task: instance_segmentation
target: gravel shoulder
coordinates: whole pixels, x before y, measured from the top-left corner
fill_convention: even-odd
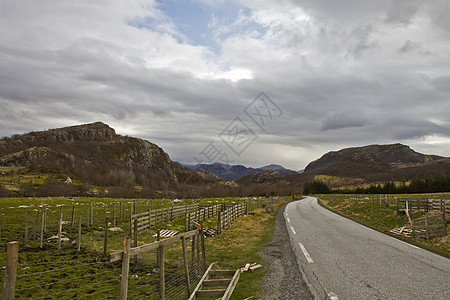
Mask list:
[[[284,216],[285,205],[280,208],[276,218],[276,228],[274,236],[272,240],[266,247],[265,251],[261,253],[264,265],[269,272],[265,277],[263,281],[264,287],[264,294],[260,299],[268,300],[279,299],[314,299],[314,297],[303,279],[296,257],[292,248]]]

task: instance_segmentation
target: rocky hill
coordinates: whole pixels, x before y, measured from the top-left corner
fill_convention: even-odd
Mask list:
[[[395,180],[438,175],[449,175],[450,171],[450,158],[423,154],[416,152],[406,145],[398,144],[391,144],[389,145],[372,145],[361,147],[348,148],[337,151],[328,152],[320,158],[310,163],[305,169],[305,174],[318,174],[347,177],[356,177],[374,180]]]
[[[26,177],[25,173],[37,175],[46,178],[44,184],[57,184],[69,177],[80,186],[87,186],[106,187],[108,191],[127,190],[132,193],[136,191],[155,191],[178,187],[184,184],[203,184],[219,181],[215,175],[192,171],[171,161],[170,157],[161,148],[154,144],[142,139],[118,135],[114,129],[103,123],[95,123],[28,133],[0,139],[0,165],[7,174],[11,167],[23,173],[21,177]],[[28,176],[31,180],[35,190],[39,190],[38,179]]]

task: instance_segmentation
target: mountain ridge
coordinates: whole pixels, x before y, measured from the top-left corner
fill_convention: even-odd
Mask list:
[[[275,171],[282,174],[295,174],[298,172],[291,170],[287,169],[281,166],[282,165],[272,164],[257,168],[249,167],[240,164],[234,165],[227,164],[216,162],[209,164],[183,165],[192,170],[207,172],[209,172],[219,177],[224,178],[228,178],[236,180],[245,175],[257,173],[265,171]]]

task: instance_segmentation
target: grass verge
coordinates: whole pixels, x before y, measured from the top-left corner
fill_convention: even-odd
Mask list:
[[[324,199],[319,199],[320,204],[334,212],[344,216],[357,222],[407,242],[450,258],[450,233],[443,237],[438,237],[427,239],[417,239],[410,237],[406,237],[392,234],[388,230],[407,224],[408,220],[407,215],[398,215],[395,207],[390,207],[368,204],[350,200],[344,201],[332,201]],[[412,215],[412,218],[422,217],[423,213],[417,213]],[[447,232],[450,232],[450,224],[447,224]]]
[[[263,252],[266,246],[271,240],[273,236],[276,224],[276,211],[271,214],[265,213],[263,209],[259,209],[239,219],[234,222],[231,228],[224,230],[222,234],[213,238],[207,238],[205,242],[207,258],[208,264],[217,261],[221,269],[226,269],[235,270],[243,266],[247,263],[261,263],[262,259],[259,253]],[[262,292],[262,280],[265,274],[270,271],[263,267],[251,272],[243,272],[231,299],[244,299],[253,296],[260,296]]]

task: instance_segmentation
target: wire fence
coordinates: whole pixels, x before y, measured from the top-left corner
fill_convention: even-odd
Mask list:
[[[103,259],[97,258],[91,258],[83,260],[71,260],[45,261],[29,263],[19,263],[17,267],[17,272],[15,290],[15,298],[20,299],[117,299],[118,292],[114,293],[114,290],[119,290],[120,284],[121,266],[117,263],[111,263]]]
[[[130,219],[133,213],[139,212],[138,206],[133,200],[106,204],[101,202],[67,203],[50,206],[37,206],[10,209],[15,213],[0,221],[3,237],[19,236],[21,250],[18,254],[18,263],[14,286],[15,297],[19,299],[119,299],[121,291],[122,265],[120,261],[112,262],[104,255],[98,254],[99,244],[103,242],[103,229],[111,240],[116,240],[104,251],[115,252],[110,249],[122,249],[122,240],[130,231]],[[205,269],[204,244],[202,249],[200,234],[186,236],[183,242],[164,243],[162,277],[158,250],[153,250],[131,257],[129,268],[128,295],[129,299],[186,299],[198,283]],[[253,209],[267,205],[276,204],[278,199],[247,199],[241,201],[241,206]],[[83,247],[80,249],[76,239],[80,231],[83,235]],[[0,274],[0,281],[6,282],[5,266]],[[57,248],[61,238],[67,238],[62,249]],[[150,202],[141,204],[141,210],[151,208]],[[121,228],[121,231],[108,231],[108,226]],[[5,251],[1,251],[0,258],[8,262]],[[12,223],[18,211],[22,217]],[[215,214],[204,213],[204,216],[214,218]],[[40,247],[39,242],[43,240],[44,244]],[[138,241],[143,244],[143,238]],[[180,237],[173,240],[180,241]]]

